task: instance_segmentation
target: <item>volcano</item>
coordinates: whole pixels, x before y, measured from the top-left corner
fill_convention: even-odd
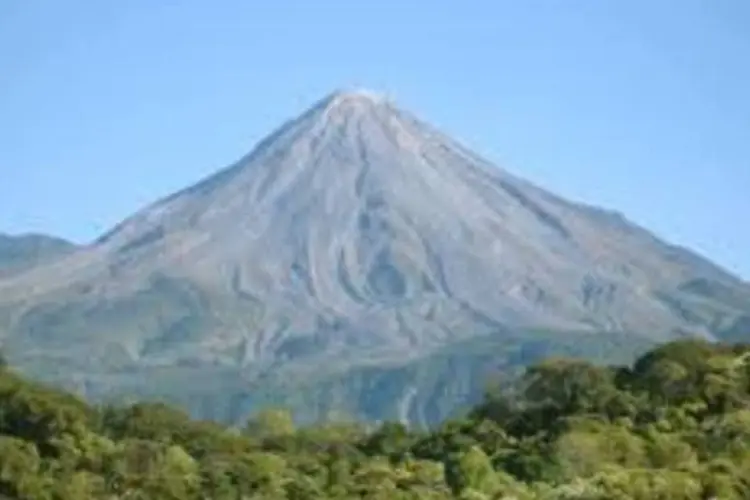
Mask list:
[[[477,344],[491,339],[505,351],[503,362],[528,359],[522,355],[590,345],[593,353],[613,344],[612,357],[654,342],[686,336],[728,340],[742,339],[743,325],[750,323],[750,285],[690,251],[670,244],[615,212],[565,200],[499,167],[379,95],[364,91],[340,91],[326,97],[261,141],[249,155],[199,183],[145,207],[93,243],[19,273],[0,278],[0,329],[9,359],[32,375],[73,387],[95,398],[116,395],[164,396],[184,402],[196,413],[232,420],[269,401],[308,401],[310,397],[357,401],[349,410],[374,418],[397,410],[409,419],[428,410],[411,406],[419,398],[432,405],[417,379],[429,371],[434,388],[447,369],[462,371],[476,365]],[[372,401],[378,391],[399,403],[386,411]],[[461,394],[476,391],[477,372]],[[358,385],[335,389],[356,379]]]

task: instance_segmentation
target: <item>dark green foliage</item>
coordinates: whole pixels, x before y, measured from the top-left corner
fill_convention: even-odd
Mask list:
[[[711,344],[692,340],[664,345],[642,356],[632,367],[605,367],[574,359],[552,358],[533,364],[515,383],[488,391],[483,401],[462,417],[453,418],[429,431],[411,429],[401,423],[387,422],[368,429],[350,421],[296,427],[289,412],[280,409],[262,412],[237,430],[216,423],[191,419],[187,413],[163,404],[140,403],[130,406],[93,408],[73,396],[26,381],[7,368],[0,368],[0,498],[59,500],[94,499],[295,499],[521,499],[741,499],[750,496],[750,347]]]

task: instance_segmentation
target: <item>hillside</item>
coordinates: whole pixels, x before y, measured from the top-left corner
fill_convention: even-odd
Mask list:
[[[14,235],[0,234],[0,277],[20,273],[36,266],[71,253],[76,249],[76,245],[63,239],[44,235],[34,234]]]

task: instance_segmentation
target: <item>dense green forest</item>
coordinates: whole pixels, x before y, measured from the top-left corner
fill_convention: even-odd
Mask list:
[[[26,380],[8,367],[0,368],[0,498],[29,499],[333,499],[356,498],[387,499],[671,499],[737,499],[750,497],[750,346],[717,345],[693,340],[666,344],[643,355],[630,367],[604,367],[573,359],[549,359],[528,368],[523,376],[511,383],[498,383],[475,408],[430,430],[410,430],[397,422],[368,427],[343,421],[296,428],[288,412],[271,409],[256,415],[238,430],[210,422],[191,420],[185,412],[161,404],[143,403],[127,407],[94,407],[74,396]]]

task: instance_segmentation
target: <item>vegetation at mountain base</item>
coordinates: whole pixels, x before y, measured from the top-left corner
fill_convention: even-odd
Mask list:
[[[479,335],[444,346],[425,356],[400,364],[372,364],[368,366],[341,366],[340,360],[314,366],[300,362],[280,371],[275,366],[255,378],[232,368],[202,364],[195,365],[161,366],[148,370],[125,370],[118,376],[105,371],[89,374],[54,357],[34,358],[32,364],[20,352],[8,350],[8,357],[21,373],[56,386],[62,386],[92,402],[123,405],[135,401],[158,401],[186,409],[193,418],[213,420],[230,425],[241,425],[251,414],[264,408],[283,407],[290,410],[298,424],[310,424],[328,419],[332,414],[345,414],[358,421],[370,422],[398,420],[419,427],[434,426],[481,401],[488,380],[498,377],[511,380],[523,373],[524,367],[552,356],[583,358],[602,364],[628,364],[656,344],[647,336],[631,333],[514,329],[487,335]]]
[[[139,403],[129,406],[92,406],[75,396],[26,380],[5,365],[0,369],[0,497],[18,499],[349,499],[624,499],[738,499],[750,496],[750,345],[713,344],[697,340],[682,340],[660,346],[639,357],[632,366],[604,366],[573,358],[549,358],[532,365],[513,384],[496,384],[474,408],[429,430],[414,430],[394,421],[369,426],[340,420],[297,428],[288,410],[264,410],[240,427],[228,428],[214,422],[192,420],[185,412],[161,403]]]

